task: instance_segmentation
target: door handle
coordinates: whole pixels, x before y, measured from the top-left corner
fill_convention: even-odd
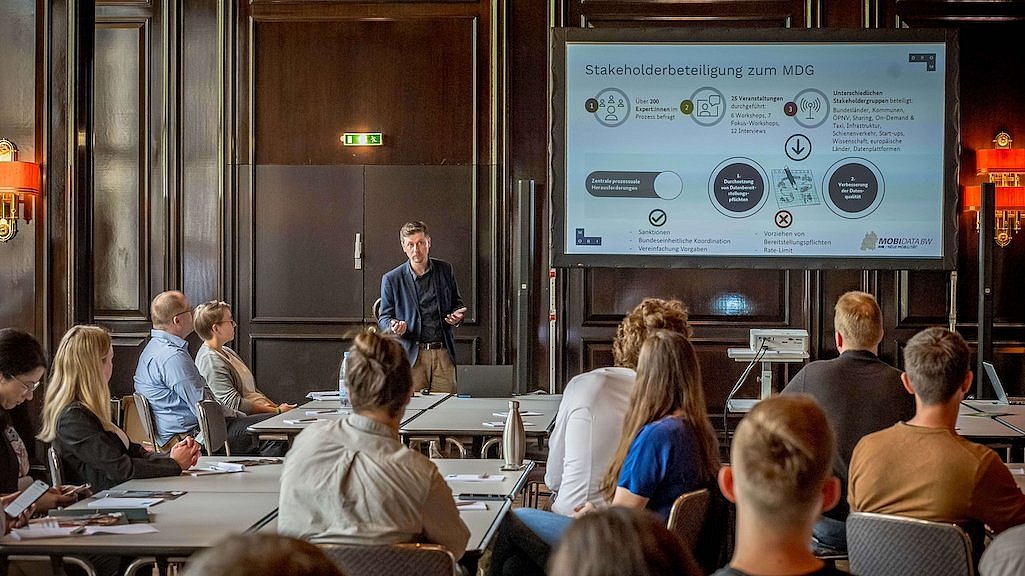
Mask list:
[[[354,269],[358,270],[362,269],[362,237],[361,233],[355,233],[354,250],[353,256],[354,260]]]

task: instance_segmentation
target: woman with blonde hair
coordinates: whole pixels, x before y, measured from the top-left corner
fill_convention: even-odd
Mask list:
[[[233,319],[230,305],[223,301],[212,300],[196,306],[194,313],[194,330],[205,341],[195,357],[196,364],[218,402],[227,407],[250,415],[262,413],[279,414],[295,408],[295,404],[282,403],[276,404],[256,388],[254,376],[238,354],[225,344],[235,339],[236,323]]]
[[[647,508],[665,521],[676,498],[684,493],[713,485],[719,468],[718,445],[714,431],[707,417],[698,361],[693,347],[685,335],[667,330],[657,330],[645,339],[638,358],[636,380],[619,445],[601,485],[606,504],[635,508]],[[532,509],[520,508],[507,517],[498,534],[492,558],[491,576],[542,574],[550,550],[557,545],[571,520],[567,517]],[[589,502],[578,509],[578,516],[594,510],[595,506]]]
[[[52,443],[63,463],[65,479],[73,483],[89,482],[94,490],[103,490],[130,479],[178,475],[195,464],[199,455],[199,445],[190,437],[172,447],[169,455],[148,452],[141,446],[130,441],[125,433],[111,421],[109,383],[113,368],[113,350],[110,337],[106,330],[97,326],[81,325],[72,327],[62,338],[53,362],[52,374],[45,393],[40,440]]]

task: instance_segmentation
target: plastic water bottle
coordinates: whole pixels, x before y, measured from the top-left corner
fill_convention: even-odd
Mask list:
[[[519,402],[511,399],[502,437],[502,445],[504,460],[503,470],[517,470],[522,468],[522,464],[525,454],[526,441],[525,430],[519,410]]]
[[[347,385],[346,374],[347,365],[350,353],[346,351],[343,356],[339,371],[339,376],[338,380],[340,407],[347,407],[350,405]]]

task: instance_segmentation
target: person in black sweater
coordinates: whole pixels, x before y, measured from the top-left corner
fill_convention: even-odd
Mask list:
[[[62,339],[54,359],[53,373],[45,393],[40,439],[53,444],[63,464],[66,480],[75,483],[89,482],[94,491],[107,489],[130,479],[178,475],[195,464],[199,455],[199,445],[191,437],[176,444],[167,455],[146,451],[141,445],[131,442],[125,433],[111,421],[108,383],[112,372],[113,350],[109,334],[102,327],[81,325],[71,328]]]
[[[41,346],[33,336],[24,331],[12,328],[0,329],[0,495],[13,495],[32,483],[32,478],[28,476],[29,468],[28,450],[25,443],[16,430],[9,412],[24,402],[32,400],[34,391],[39,385],[46,371],[46,356]],[[74,502],[76,497],[63,495],[60,489],[52,488],[35,504],[35,511],[44,511],[54,507]]]
[[[836,443],[833,472],[841,482],[841,498],[838,505],[825,513],[816,524],[813,533],[816,548],[824,546],[840,553],[847,550],[845,522],[850,510],[846,498],[850,463],[855,446],[864,436],[891,426],[897,422],[910,420],[915,414],[914,396],[908,393],[901,381],[901,371],[878,358],[878,348],[883,336],[882,313],[874,297],[866,292],[852,291],[842,295],[836,302],[834,320],[835,340],[840,356],[834,359],[814,361],[800,370],[782,391],[783,395],[801,393],[810,394],[824,410],[835,433]]]

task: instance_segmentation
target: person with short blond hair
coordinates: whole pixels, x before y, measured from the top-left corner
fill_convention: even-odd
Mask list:
[[[718,478],[723,495],[737,506],[736,548],[729,565],[715,572],[714,576],[793,576],[800,575],[831,576],[845,573],[828,566],[813,555],[808,545],[812,527],[820,513],[836,504],[840,496],[839,480],[830,473],[835,449],[833,435],[826,416],[813,399],[806,395],[774,396],[759,402],[739,424],[731,448],[731,464],[721,469]]]
[[[961,525],[972,535],[975,552],[981,551],[984,524],[995,534],[1025,523],[1025,498],[1007,467],[990,447],[970,442],[957,433],[956,426],[962,400],[971,388],[973,377],[970,367],[971,353],[963,337],[942,327],[931,327],[913,336],[904,347],[905,372],[902,376],[903,385],[916,396],[916,412],[913,418],[867,436],[857,445],[851,461],[848,499],[852,511],[883,513]]]
[[[224,301],[212,300],[196,306],[194,313],[195,332],[205,341],[196,355],[195,362],[215,398],[227,408],[249,414],[269,413],[278,414],[291,410],[296,405],[285,403],[276,404],[256,387],[255,378],[240,356],[226,344],[234,339],[237,324],[233,319],[230,305]]]
[[[560,515],[572,515],[577,508],[588,502],[599,505],[603,500],[600,484],[616,449],[634,385],[639,354],[645,339],[657,330],[670,330],[689,337],[691,333],[687,308],[681,301],[657,298],[646,298],[625,316],[619,325],[613,347],[615,365],[592,370],[574,377],[565,387],[549,443],[549,451],[544,482],[552,490],[551,509]]]
[[[839,504],[824,514],[813,530],[816,546],[841,552],[846,550],[846,521],[849,511],[846,500],[846,490],[851,456],[858,441],[866,435],[914,417],[914,398],[904,388],[900,380],[900,371],[879,359],[878,348],[883,336],[882,313],[873,295],[859,291],[851,291],[841,295],[834,309],[835,342],[840,355],[836,358],[811,362],[797,373],[783,390],[782,394],[803,393],[813,396],[825,412],[835,433],[837,448],[833,470],[841,483],[842,496]]]

